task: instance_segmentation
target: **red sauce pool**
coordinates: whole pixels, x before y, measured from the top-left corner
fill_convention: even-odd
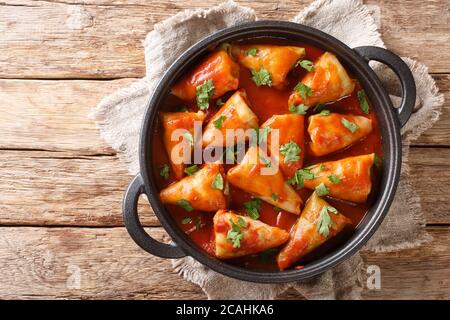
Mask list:
[[[306,153],[304,167],[317,163],[341,159],[346,157],[374,153],[382,157],[381,135],[376,116],[371,107],[368,115],[361,111],[356,93],[362,88],[357,81],[355,89],[351,95],[333,103],[328,104],[326,108],[338,113],[368,116],[372,121],[373,129],[371,133],[360,141],[341,151],[318,158],[308,154],[309,136],[306,131],[307,125],[305,125]],[[257,87],[252,80],[250,72],[245,68],[241,66],[239,87],[246,90],[250,104],[254,113],[258,116],[260,124],[264,122],[274,114],[285,114],[289,113],[287,101],[294,87],[304,72],[297,68],[288,75],[290,85],[283,90],[273,88],[265,86]],[[373,188],[366,204],[355,204],[327,197],[327,201],[352,221],[352,228],[329,240],[321,247],[299,261],[297,265],[301,267],[311,261],[335,249],[349,238],[356,227],[368,211],[378,191],[381,174],[381,170],[374,165],[372,177],[373,181]],[[187,213],[182,207],[168,205],[167,208],[180,228],[201,248],[209,254],[214,256],[213,218],[214,212],[205,212],[195,211]],[[158,125],[152,140],[154,180],[160,190],[176,181],[172,175],[165,181],[159,174],[162,165],[169,163],[162,141],[162,127]],[[256,270],[278,270],[275,260],[277,250],[270,250],[261,254],[253,255],[226,261],[232,264]],[[271,205],[261,201],[260,220],[265,223],[282,228],[289,231],[299,216],[283,211],[278,211]],[[245,215],[244,203],[252,199],[251,195],[230,185],[231,209]],[[305,47],[306,51],[305,59],[315,61],[324,51],[310,45],[297,43],[293,45]],[[167,103],[166,110],[175,111],[181,106],[187,106],[190,110],[197,111],[196,104],[189,105],[171,96]],[[311,194],[311,190],[301,189],[297,191],[305,203]],[[207,114],[206,123],[216,110],[210,107]],[[189,216],[193,222],[183,225],[182,220]],[[311,108],[305,118],[306,124],[313,108]],[[222,100],[225,101],[232,93],[223,95]],[[265,43],[279,42],[277,40],[271,39]],[[356,78],[347,70],[350,76]],[[232,166],[227,166],[227,170]]]

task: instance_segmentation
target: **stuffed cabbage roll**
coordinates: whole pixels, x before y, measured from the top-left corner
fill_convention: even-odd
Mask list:
[[[335,161],[325,162],[308,168],[313,175],[313,179],[304,180],[303,183],[306,188],[319,190],[321,194],[333,196],[332,197],[357,203],[364,203],[371,191],[372,184],[371,179],[371,169],[374,163],[375,154],[372,154],[350,157]]]
[[[289,99],[289,105],[294,105],[303,104],[307,106],[312,106],[321,103],[326,103],[335,101],[352,93],[356,84],[354,82],[349,76],[334,54],[326,51],[315,63],[312,72],[307,73],[295,88]]]
[[[184,175],[185,164],[190,163],[194,133],[194,122],[196,121],[203,122],[205,115],[201,110],[196,113],[192,112],[177,112],[161,113],[161,119],[164,131],[163,140],[171,165],[173,171],[177,180],[181,179]],[[175,131],[178,129],[184,129],[189,132],[184,135],[178,136]]]
[[[227,199],[228,187],[222,165],[217,163],[206,164],[198,171],[192,175],[188,176],[164,189],[160,193],[160,198],[163,203],[170,204],[179,205],[190,210],[215,211],[227,208]]]
[[[295,114],[285,114],[283,115],[275,115],[268,119],[261,127],[265,128],[278,129],[279,135],[279,142],[278,147],[275,151],[274,144],[271,143],[272,139],[272,134],[269,133],[267,142],[270,148],[271,153],[276,155],[279,159],[279,165],[285,177],[290,178],[295,174],[296,170],[302,168],[304,156],[304,116]]]
[[[311,138],[310,150],[314,156],[322,156],[342,149],[358,141],[367,135],[372,131],[372,120],[362,116],[348,115],[343,115],[335,113],[331,113],[329,116],[314,115],[309,118],[308,132]]]
[[[223,259],[233,258],[260,252],[279,246],[286,242],[289,238],[289,234],[285,230],[275,227],[270,226],[260,221],[252,219],[248,217],[238,215],[232,211],[220,210],[215,214],[213,221],[214,223],[215,247],[216,258]]]
[[[300,197],[295,191],[285,180],[281,172],[278,168],[270,166],[278,166],[265,158],[256,146],[251,146],[248,150],[240,164],[230,169],[227,174],[228,181],[233,185],[263,200],[288,212],[296,214],[300,214],[301,210],[302,201]]]
[[[188,101],[192,101],[196,98],[197,92],[197,88],[209,80],[211,80],[213,85],[213,91],[210,98],[217,98],[229,91],[237,89],[239,84],[239,65],[231,59],[229,55],[225,51],[221,50],[210,54],[203,59],[200,64],[189,73],[180,79],[172,88],[171,93],[183,100]]]
[[[253,128],[258,128],[258,119],[249,106],[247,96],[244,90],[239,90],[233,94],[213,117],[204,129],[203,138],[203,146],[226,146],[226,129],[241,129],[245,130]],[[235,138],[235,143],[240,141]],[[221,139],[215,138],[220,135]]]
[[[233,45],[231,50],[232,54],[240,64],[249,69],[258,72],[263,68],[269,72],[271,80],[271,86],[278,88],[282,88],[287,83],[286,78],[288,73],[295,65],[297,61],[305,55],[305,49],[300,47],[290,46],[266,45]]]
[[[287,244],[281,250],[277,257],[277,263],[280,270],[283,270],[291,266],[304,256],[311,252],[343,230],[346,226],[351,224],[351,221],[331,206],[314,192],[307,201],[304,210],[296,223],[293,227],[290,234],[290,238]]]

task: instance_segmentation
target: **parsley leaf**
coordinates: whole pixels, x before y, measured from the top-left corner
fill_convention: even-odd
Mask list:
[[[272,86],[272,76],[268,70],[263,67],[261,67],[259,71],[254,70],[256,69],[251,69],[252,79],[254,82],[258,87],[262,85]]]
[[[227,241],[231,242],[233,244],[233,248],[239,248],[241,244],[241,242],[243,238],[243,233],[241,229],[241,227],[245,228],[246,224],[245,220],[241,217],[239,217],[237,221],[237,224],[233,222],[234,221],[230,218],[231,227],[228,232],[227,235]]]
[[[340,179],[336,174],[330,174],[332,175],[328,176],[328,178],[330,181],[331,182],[334,184],[339,184],[341,180]]]
[[[322,162],[319,166],[319,170],[322,171],[326,170],[326,167]]]
[[[224,103],[220,97],[216,102],[216,107],[222,107],[220,106],[224,105]]]
[[[297,188],[302,188],[304,180],[311,180],[315,178],[315,176],[310,170],[305,168],[306,169],[301,169],[297,170],[292,178],[288,180],[289,185],[293,185],[297,184]]]
[[[364,90],[360,90],[357,92],[357,96],[361,110],[366,114],[370,113],[369,112],[369,105],[367,100],[366,95]]]
[[[186,132],[184,133],[183,134],[184,138],[186,139],[191,146],[194,146],[194,139],[191,133],[190,132]]]
[[[294,161],[298,161],[300,158],[301,148],[294,142],[290,141],[280,147],[280,152],[284,157],[284,163],[292,162]]]
[[[190,217],[186,217],[184,218],[183,218],[181,222],[183,225],[192,223],[192,218]]]
[[[187,211],[190,212],[194,210],[189,201],[185,199],[181,199],[177,201],[177,205],[178,205]]]
[[[252,220],[257,220],[260,216],[259,211],[261,208],[261,200],[258,198],[256,198],[244,203],[244,206],[250,218],[254,219]]]
[[[169,166],[167,164],[163,164],[161,167],[160,172],[160,174],[166,181],[169,177]]]
[[[296,66],[300,66],[305,69],[309,72],[311,72],[313,70],[314,66],[313,62],[305,59],[303,60],[299,60],[296,64]]]
[[[214,179],[212,183],[212,188],[219,190],[223,190],[224,186],[224,183],[222,175],[219,172]]]
[[[289,107],[289,111],[294,114],[305,115],[309,107],[308,107],[303,104],[300,104],[296,106],[294,105],[290,105]]]
[[[247,50],[246,49],[245,53],[248,57],[248,55],[252,56],[256,56],[258,52],[258,49],[256,48],[251,48]]]
[[[300,82],[294,87],[294,91],[298,93],[303,99],[306,99],[307,97],[312,95],[312,89],[306,85]]]
[[[271,167],[271,161],[268,160],[262,156],[260,156],[260,161],[263,163],[264,167],[269,168]]]
[[[274,192],[271,194],[271,198],[275,201],[277,201],[279,197],[277,193]]]
[[[191,166],[184,169],[184,172],[189,176],[193,175],[195,173],[199,170],[198,166],[194,164],[194,165]]]
[[[202,110],[204,110],[208,109],[209,105],[209,99],[214,95],[215,89],[212,80],[207,80],[202,84],[196,87],[196,99],[198,107]]]
[[[343,118],[341,121],[341,122],[351,133],[355,133],[359,128],[359,126],[357,124],[347,120],[348,119]]]
[[[324,196],[328,195],[330,191],[329,189],[324,183],[320,183],[317,187],[316,185],[315,192],[316,192],[318,196]]]
[[[317,222],[317,229],[321,235],[322,234],[324,237],[328,237],[330,232],[330,228],[333,226],[333,222],[329,214],[329,212],[331,212],[335,214],[337,214],[337,210],[333,207],[328,206],[324,206],[321,210]]]
[[[223,115],[222,114],[219,118],[213,121],[213,124],[216,128],[221,129],[222,127],[223,121],[227,118]]]
[[[330,110],[325,109],[323,110],[319,113],[319,116],[329,116],[331,114]]]

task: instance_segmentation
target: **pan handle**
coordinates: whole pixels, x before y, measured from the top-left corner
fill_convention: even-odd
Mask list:
[[[146,232],[140,222],[137,210],[138,199],[141,194],[145,193],[142,177],[138,173],[130,184],[126,192],[123,203],[123,217],[125,226],[132,239],[144,250],[156,256],[163,258],[178,258],[185,257],[186,255],[179,246],[174,243],[170,244],[165,244],[155,240]]]
[[[399,121],[402,127],[407,123],[414,109],[416,97],[416,88],[414,78],[409,68],[403,60],[398,56],[390,51],[383,48],[372,46],[363,46],[354,48],[354,50],[368,61],[373,60],[383,63],[392,69],[400,80],[402,91],[402,101],[400,107],[396,109]]]

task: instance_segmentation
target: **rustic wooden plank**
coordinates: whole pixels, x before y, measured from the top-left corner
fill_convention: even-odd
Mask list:
[[[98,78],[141,77],[144,73],[144,64],[142,42],[147,32],[151,31],[154,24],[184,9],[209,7],[223,0],[197,1],[154,1],[150,2],[142,0],[118,1],[94,0],[58,1],[41,1],[7,0],[0,8],[0,78]],[[381,32],[387,45],[397,53],[416,58],[427,64],[432,72],[450,72],[448,61],[450,57],[450,50],[440,50],[439,59],[435,58],[435,48],[446,48],[450,29],[449,24],[444,22],[449,18],[448,4],[444,1],[407,1],[393,0],[379,1],[371,0],[367,2],[375,13],[381,25]],[[254,1],[246,0],[239,2],[255,9],[260,19],[290,19],[311,0],[274,2],[269,0]]]
[[[121,206],[125,190],[132,178],[116,156],[74,156],[70,154],[58,152],[52,153],[46,152],[6,151],[0,153],[0,191],[0,224],[33,225],[66,225],[107,226],[122,225]],[[142,223],[149,225],[159,224],[151,211],[147,201],[144,198],[138,212],[142,212]]]
[[[109,81],[73,80],[69,81],[19,80],[0,80],[0,149],[38,149],[54,151],[64,151],[77,152],[82,155],[91,154],[111,154],[113,151],[101,138],[93,120],[86,117],[102,97],[130,83],[135,79],[121,79]],[[439,74],[434,76],[440,89],[444,93],[446,101],[441,119],[414,144],[421,145],[437,145],[450,146],[450,74]]]
[[[49,152],[3,151],[0,156],[0,225],[59,225],[112,226],[122,225],[121,210],[121,203],[124,192],[131,178],[116,156],[76,156],[62,152]],[[450,223],[450,217],[447,203],[450,203],[450,194],[447,189],[450,182],[450,149],[442,148],[413,148],[410,155],[411,161],[411,169],[414,174],[416,191],[421,195],[426,222],[430,224],[441,224]],[[147,201],[142,201],[140,209],[145,225],[159,225],[148,207]]]
[[[2,273],[0,280],[0,299],[27,298],[46,298],[137,299],[200,299],[205,297],[200,288],[182,279],[173,272],[169,261],[151,256],[137,247],[128,236],[123,228],[49,228],[8,227],[0,229],[0,269]],[[379,266],[381,271],[381,289],[372,291],[365,289],[363,293],[365,298],[401,299],[450,299],[450,275],[449,228],[436,228],[430,230],[434,238],[434,242],[419,249],[407,250],[397,253],[383,254],[363,253],[363,257],[367,264]],[[164,233],[161,228],[151,228],[151,234],[158,238],[164,238]],[[302,298],[290,291],[287,295],[291,298]],[[80,276],[80,282],[76,281],[77,272]]]
[[[13,149],[75,150],[82,154],[110,154],[114,151],[101,138],[94,122],[87,117],[89,113],[102,97],[129,83],[134,79],[122,79],[111,81],[57,81],[13,80],[0,80],[0,148]]]
[[[450,74],[436,74],[432,76],[436,81],[438,87],[441,93],[443,93],[445,101],[442,109],[442,113],[439,120],[416,141],[415,140],[414,145],[422,145],[431,146],[433,145],[450,146]]]

